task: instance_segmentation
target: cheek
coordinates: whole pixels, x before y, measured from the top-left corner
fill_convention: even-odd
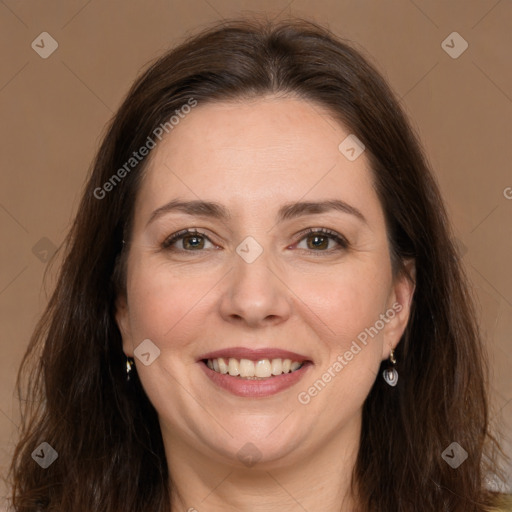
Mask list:
[[[202,312],[202,298],[207,290],[213,287],[214,282],[211,277],[206,276],[201,279],[186,279],[177,269],[171,270],[163,265],[151,265],[146,262],[143,266],[135,264],[129,281],[128,290],[131,330],[135,342],[149,337],[157,345],[164,346],[167,340],[172,339],[174,348],[180,344],[179,339],[184,336],[183,331],[186,327],[190,318]]]
[[[318,324],[323,322],[325,325],[322,331],[333,346],[349,344],[361,331],[375,324],[380,314],[384,312],[391,284],[390,269],[381,262],[356,262],[307,279],[298,277],[297,281],[300,285],[298,293],[303,300],[304,304],[316,314]]]
[[[322,349],[319,353],[319,364],[315,374],[303,385],[297,398],[300,404],[306,404],[308,412],[313,416],[323,417],[323,424],[335,429],[349,420],[363,404],[377,376],[381,362],[383,330],[375,330],[375,326],[384,312],[391,279],[384,266],[374,265],[354,265],[332,274],[330,279],[315,279],[302,288],[302,292],[307,299],[305,301],[315,314],[310,316],[313,328],[320,336]]]

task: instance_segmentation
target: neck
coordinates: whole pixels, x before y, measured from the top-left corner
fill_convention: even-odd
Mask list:
[[[238,460],[232,464],[205,456],[205,451],[199,451],[175,435],[171,436],[162,428],[171,483],[171,510],[182,512],[274,512],[290,512],[300,510],[318,510],[319,502],[323,512],[354,512],[356,505],[350,489],[351,479],[358,451],[361,425],[360,416],[356,416],[350,425],[346,425],[322,444],[315,443],[308,449],[295,450],[287,456],[273,461],[262,460],[250,468],[241,466]]]

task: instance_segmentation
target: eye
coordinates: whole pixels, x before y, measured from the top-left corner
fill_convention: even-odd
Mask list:
[[[304,247],[300,247],[300,243],[304,240],[306,244],[305,250],[312,250],[315,252],[330,252],[345,249],[349,246],[348,241],[341,235],[335,232],[325,228],[310,228],[301,234],[302,237],[297,245],[298,248],[304,249]],[[334,247],[329,243],[334,242]]]
[[[301,237],[297,245],[298,248],[316,252],[331,252],[348,248],[349,244],[347,240],[341,235],[335,232],[325,228],[311,228],[301,233]],[[191,252],[199,252],[204,249],[211,249],[217,247],[209,238],[206,234],[195,229],[185,229],[169,236],[162,244],[162,249],[169,250]],[[299,246],[304,240],[306,243],[306,248]],[[175,245],[181,241],[181,247]],[[206,246],[210,243],[210,247]]]
[[[206,248],[204,244],[208,243],[213,246],[209,248],[214,248],[215,246],[205,234],[197,230],[185,229],[171,235],[162,243],[162,248],[169,250],[187,251],[188,252],[199,251]],[[181,242],[181,247],[173,247],[177,242]]]

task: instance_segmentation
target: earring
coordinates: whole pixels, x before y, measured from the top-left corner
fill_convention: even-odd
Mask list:
[[[387,384],[393,387],[396,386],[398,379],[398,373],[394,365],[396,364],[396,360],[394,356],[394,351],[395,350],[391,349],[389,360],[390,360],[391,365],[383,371],[383,377]]]
[[[126,378],[127,382],[129,382],[131,378],[132,367],[134,363],[134,360],[131,358],[127,358],[126,361]]]

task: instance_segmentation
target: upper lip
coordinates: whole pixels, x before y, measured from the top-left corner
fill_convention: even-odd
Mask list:
[[[300,362],[309,361],[310,359],[306,356],[291,351],[274,348],[265,348],[253,349],[242,347],[233,347],[222,349],[207,353],[199,357],[198,361],[209,359],[225,358],[246,359],[255,361],[263,359],[289,359]]]

